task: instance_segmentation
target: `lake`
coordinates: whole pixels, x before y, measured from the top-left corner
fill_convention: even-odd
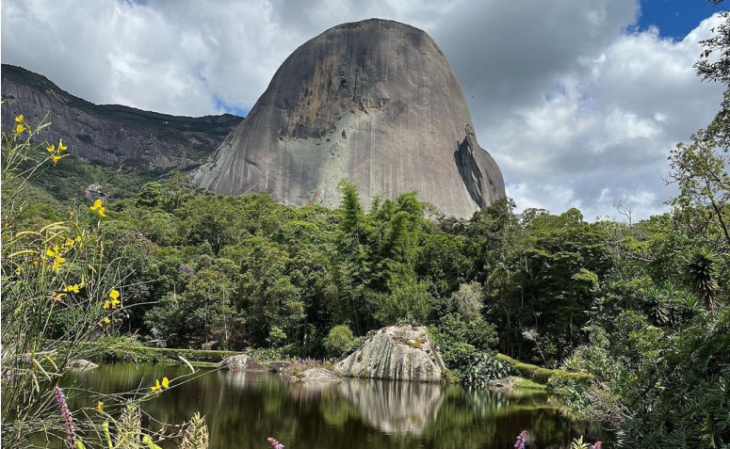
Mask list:
[[[185,366],[109,364],[92,371],[71,375],[63,381],[68,394],[86,396],[71,400],[71,408],[96,404],[97,393],[108,395],[147,387],[165,376],[172,380],[173,388],[144,404],[143,409],[161,423],[178,424],[189,419],[197,410],[205,415],[211,438],[211,449],[263,449],[268,447],[266,439],[273,436],[290,449],[380,449],[397,448],[512,449],[517,433],[526,428],[530,433],[528,448],[567,448],[572,438],[584,434],[594,438],[606,438],[596,426],[572,422],[551,407],[549,395],[537,392],[511,392],[454,386],[374,380],[348,379],[334,385],[290,383],[277,374],[204,370],[192,376]],[[113,401],[110,396],[101,396],[108,408]],[[79,387],[87,392],[74,392],[73,387]]]

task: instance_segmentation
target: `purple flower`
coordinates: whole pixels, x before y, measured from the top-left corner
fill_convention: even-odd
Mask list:
[[[73,423],[73,419],[70,411],[67,404],[66,398],[63,391],[59,386],[54,387],[54,392],[56,399],[57,404],[59,405],[64,423],[67,438],[71,447],[73,447],[76,439],[75,430]]]
[[[273,449],[284,449],[284,445],[279,442],[275,439],[271,437],[270,436],[267,440],[271,445]]]
[[[597,441],[597,442],[589,447],[592,449],[602,449],[602,443],[601,441]]]
[[[517,437],[516,442],[514,446],[515,449],[525,449],[526,445],[527,430],[523,430]]]

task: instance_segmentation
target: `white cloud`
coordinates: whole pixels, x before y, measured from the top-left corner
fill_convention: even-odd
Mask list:
[[[661,181],[668,171],[666,158],[670,149],[709,121],[720,102],[722,86],[699,82],[691,66],[700,54],[698,42],[709,35],[718,18],[707,19],[681,41],[662,39],[656,30],[632,32],[640,10],[638,0],[563,0],[558,2],[490,0],[346,0],[188,0],[109,1],[5,0],[2,4],[2,61],[22,66],[45,75],[69,92],[98,103],[121,103],[145,109],[184,115],[222,113],[221,103],[245,110],[252,106],[284,59],[301,44],[337,23],[376,17],[398,20],[427,30],[443,50],[463,84],[481,144],[497,159],[519,208],[543,207],[557,213],[578,206],[587,218],[614,215],[613,204],[619,202],[634,209],[634,217],[644,217],[663,210],[662,202],[674,192]]]

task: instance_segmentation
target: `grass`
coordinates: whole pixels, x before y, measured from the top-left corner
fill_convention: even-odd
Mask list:
[[[539,390],[546,390],[547,386],[541,383],[536,382],[530,379],[524,379],[517,382],[512,386],[518,389]]]
[[[511,365],[513,369],[519,373],[524,378],[529,379],[538,383],[542,383],[546,384],[553,375],[561,375],[572,379],[578,382],[587,382],[593,379],[593,376],[589,374],[568,372],[563,370],[556,370],[545,368],[522,362],[500,353],[496,355],[498,359]]]

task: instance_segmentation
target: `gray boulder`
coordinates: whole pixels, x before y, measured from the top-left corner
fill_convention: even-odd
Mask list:
[[[425,327],[399,326],[390,326],[380,330],[374,335],[366,340],[360,348],[336,365],[336,372],[344,376],[429,382],[440,382],[445,366],[435,346],[429,338]]]
[[[302,382],[340,382],[341,380],[338,376],[327,370],[322,368],[310,368],[298,375],[295,379]]]
[[[267,371],[266,367],[255,361],[252,357],[245,354],[241,354],[226,358],[217,364],[219,368],[227,368],[232,371],[253,371],[262,372]]]
[[[95,369],[99,367],[99,365],[84,359],[76,359],[69,361],[68,365],[71,370],[78,371],[86,371]]]

